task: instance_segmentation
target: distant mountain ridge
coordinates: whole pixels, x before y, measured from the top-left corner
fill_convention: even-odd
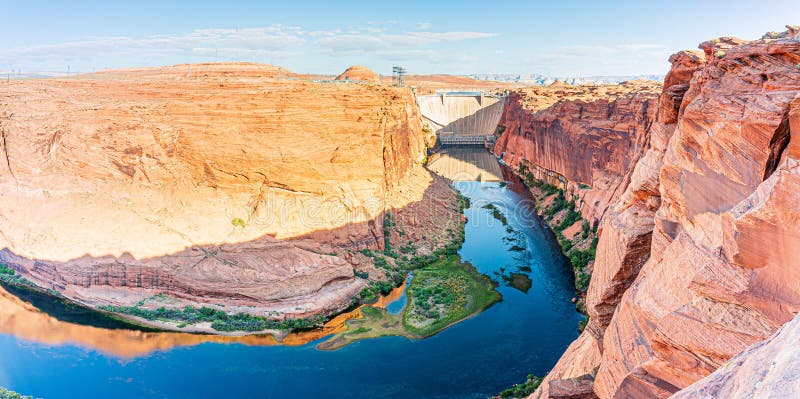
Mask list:
[[[659,81],[663,80],[664,75],[654,74],[611,76],[564,77],[552,77],[539,74],[471,74],[470,77],[477,80],[486,80],[533,85],[548,85],[553,83],[559,81],[571,84],[616,84],[625,81],[642,79]]]

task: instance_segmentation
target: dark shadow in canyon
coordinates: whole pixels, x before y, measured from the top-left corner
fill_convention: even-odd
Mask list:
[[[373,220],[348,224],[332,230],[318,230],[289,240],[280,240],[268,235],[247,242],[191,247],[173,254],[136,260],[132,255],[92,257],[88,255],[65,262],[43,261],[21,257],[7,248],[0,250],[0,262],[5,263],[20,275],[36,283],[38,290],[8,286],[8,291],[61,321],[105,328],[132,328],[132,326],[103,316],[78,304],[87,303],[109,303],[109,298],[136,293],[131,305],[139,298],[159,294],[190,301],[182,304],[211,305],[222,303],[239,307],[260,305],[268,307],[291,301],[296,297],[314,300],[315,296],[336,296],[334,303],[307,314],[292,313],[290,317],[304,317],[314,314],[332,314],[345,310],[363,285],[361,278],[355,275],[354,257],[361,257],[360,250],[384,251],[384,221],[382,216]],[[396,248],[410,243],[430,253],[430,240],[438,237],[441,244],[448,242],[461,220],[456,193],[445,179],[434,175],[421,200],[410,203],[402,208],[389,210],[394,223],[403,230],[403,238],[394,233],[390,244]],[[62,298],[49,295],[49,289],[66,296]],[[355,289],[330,290],[344,285]],[[254,296],[251,292],[265,292],[265,296]],[[235,271],[218,275],[217,270]]]

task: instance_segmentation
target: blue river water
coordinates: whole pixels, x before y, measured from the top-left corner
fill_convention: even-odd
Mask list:
[[[525,379],[528,374],[544,375],[555,363],[565,348],[577,335],[577,326],[582,317],[570,301],[574,295],[572,274],[552,235],[532,209],[531,199],[518,183],[501,184],[457,182],[456,187],[472,201],[467,210],[466,238],[459,255],[480,271],[496,280],[504,299],[482,313],[427,339],[415,341],[400,337],[385,337],[358,342],[332,352],[315,349],[320,340],[300,346],[262,346],[255,344],[202,342],[179,345],[159,344],[170,340],[158,333],[129,333],[124,343],[117,331],[93,327],[89,339],[86,327],[60,322],[58,335],[34,328],[0,326],[0,386],[28,395],[47,399],[64,398],[477,398],[484,398]],[[143,353],[106,350],[117,345],[124,349],[131,344],[150,344],[154,349]],[[508,219],[508,227],[504,226],[483,206],[487,203],[493,203]]]

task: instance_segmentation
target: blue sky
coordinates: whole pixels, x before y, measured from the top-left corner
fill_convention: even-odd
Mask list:
[[[553,2],[515,1],[349,1],[309,2],[282,0],[278,5],[260,1],[80,1],[0,0],[4,16],[0,29],[0,71],[79,71],[211,61],[249,61],[276,64],[297,72],[338,73],[350,65],[365,65],[381,73],[390,73],[392,63],[406,66],[410,73],[539,73],[555,76],[662,74],[668,69],[667,56],[681,49],[694,49],[701,41],[725,35],[754,39],[768,31],[784,29],[785,24],[800,24],[800,0],[722,1],[712,0],[632,1],[605,2],[561,0]]]

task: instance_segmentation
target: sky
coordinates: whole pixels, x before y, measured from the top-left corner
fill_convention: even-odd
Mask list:
[[[363,65],[383,74],[390,74],[392,65],[403,65],[411,74],[534,73],[563,77],[613,75],[664,74],[669,67],[667,57],[678,50],[695,49],[700,42],[725,35],[757,40],[767,31],[784,31],[785,24],[800,24],[800,0],[758,0],[584,1],[562,0],[550,2],[524,1],[317,1],[282,1],[278,4],[262,1],[78,1],[0,0],[4,23],[0,24],[0,71],[20,72],[49,71],[90,72],[97,70],[204,62],[246,61],[280,65],[294,72],[336,74],[351,65]]]

